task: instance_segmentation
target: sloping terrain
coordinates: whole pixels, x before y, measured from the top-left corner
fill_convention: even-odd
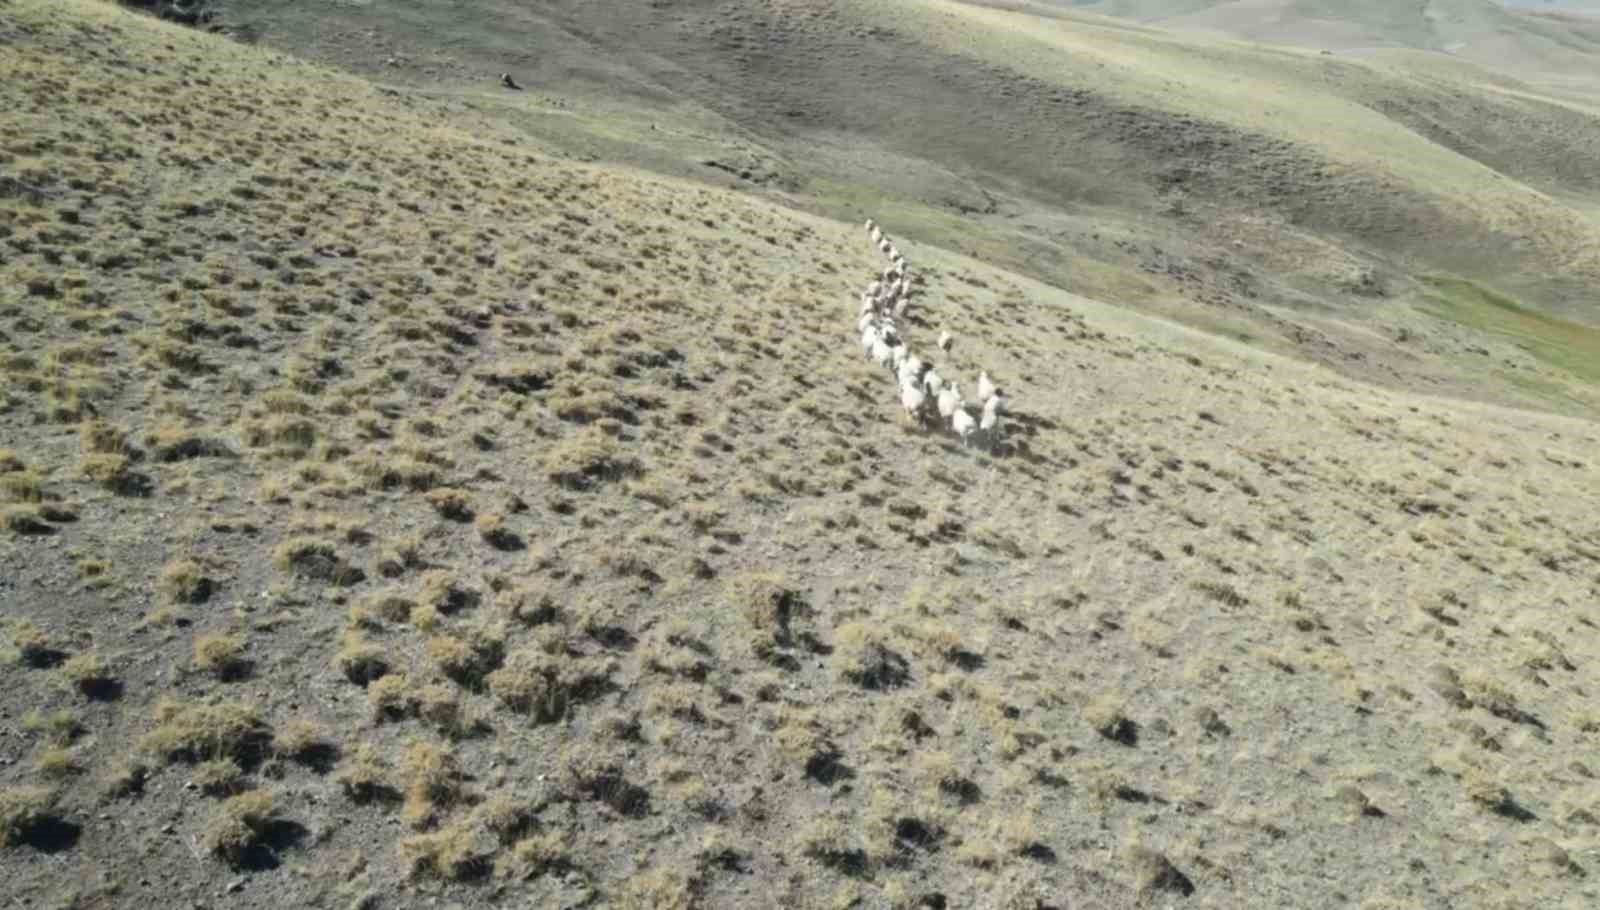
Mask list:
[[[903,423],[890,378],[863,359],[853,334],[854,296],[882,265],[860,229],[731,192],[547,154],[511,130],[316,66],[79,0],[0,5],[0,617],[7,648],[0,700],[0,899],[24,906],[1211,907],[1586,907],[1600,897],[1597,773],[1595,431],[1593,423],[1391,392],[1043,285],[959,254],[900,238],[919,283],[911,339],[924,352],[941,326],[957,336],[940,369],[968,386],[987,368],[1013,401],[998,442],[982,450]],[[1457,280],[1428,286],[1432,307],[1558,348],[1564,324]]]
[[[1248,45],[1194,34],[1167,32],[1043,4],[844,0],[799,4],[760,0],[474,4],[472,16],[431,0],[320,6],[264,0],[229,7],[228,18],[263,42],[354,70],[406,93],[448,102],[459,113],[507,123],[571,154],[732,186],[845,221],[876,213],[913,239],[953,248],[1077,292],[1122,303],[1399,387],[1565,408],[1588,394],[1514,345],[1426,315],[1429,277],[1460,277],[1581,326],[1597,324],[1591,289],[1600,278],[1600,184],[1586,161],[1600,142],[1600,114],[1513,78],[1435,54],[1396,50],[1370,60]],[[496,82],[508,70],[528,89],[513,93]],[[1507,370],[1536,378],[1532,385],[1505,382]]]
[[[1600,8],[1588,0],[1563,5],[1543,3],[1506,4],[1496,0],[1428,0],[1416,3],[1397,3],[1380,0],[1099,0],[1092,2],[1045,0],[1085,11],[1130,18],[1168,28],[1205,29],[1252,41],[1351,51],[1385,48],[1410,48],[1448,53],[1521,77],[1561,84],[1582,84],[1592,89],[1600,85],[1600,22],[1563,13]]]

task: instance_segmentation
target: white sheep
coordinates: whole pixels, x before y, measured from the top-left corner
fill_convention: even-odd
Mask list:
[[[887,367],[890,363],[892,349],[881,336],[874,339],[870,351],[871,359],[879,365]]]
[[[938,396],[941,392],[943,388],[943,379],[934,368],[930,368],[927,372],[923,374],[922,381],[924,386],[931,395]]]
[[[953,335],[947,330],[942,330],[938,340],[937,345],[942,351],[948,352],[953,342]]]
[[[891,356],[890,367],[897,373],[909,354],[909,350],[904,343],[898,342],[891,346],[890,354]]]
[[[980,403],[986,402],[997,393],[997,389],[988,376],[987,372],[985,371],[980,373],[978,384],[978,398]]]
[[[964,406],[956,409],[952,417],[952,429],[962,440],[965,446],[977,423]]]
[[[982,409],[979,426],[986,440],[991,440],[998,432],[1000,407],[1001,399],[998,395],[987,400]]]
[[[865,223],[865,228],[869,233],[876,229],[877,226],[874,219],[869,217]]]
[[[910,383],[914,384],[919,381],[924,369],[923,361],[912,353],[902,361],[897,370],[897,378],[901,384]]]
[[[943,388],[938,397],[938,408],[941,418],[949,420],[962,404],[962,400],[957,383],[953,382]]]
[[[902,382],[900,388],[902,405],[909,417],[920,420],[920,414],[926,400],[926,394],[920,387],[913,382],[909,383]]]
[[[877,327],[870,322],[862,328],[861,338],[861,342],[864,352],[870,356],[874,345],[879,339],[879,333]]]

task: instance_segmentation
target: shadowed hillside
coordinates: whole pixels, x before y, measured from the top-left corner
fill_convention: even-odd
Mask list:
[[[18,906],[1109,907],[1583,907],[1596,901],[1597,569],[1592,422],[1393,392],[1059,289],[895,232],[916,280],[908,332],[923,351],[941,328],[956,336],[939,368],[968,388],[981,365],[1011,399],[997,438],[981,449],[904,423],[891,377],[861,356],[855,297],[883,265],[860,228],[731,191],[558,156],[471,110],[87,2],[15,1],[0,8],[0,661],[0,898]],[[1572,325],[1458,277],[1420,290],[1429,318],[1526,343],[1538,362],[1592,349]]]

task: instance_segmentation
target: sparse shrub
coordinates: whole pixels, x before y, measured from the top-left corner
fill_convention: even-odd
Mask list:
[[[78,514],[72,506],[56,501],[46,501],[39,504],[39,516],[47,522],[58,523],[75,522],[78,518]]]
[[[522,539],[506,526],[504,516],[498,513],[486,513],[477,517],[474,523],[474,528],[485,542],[497,549],[506,551],[522,549]]]
[[[704,882],[697,873],[683,870],[655,868],[632,877],[624,882],[617,896],[617,906],[623,910],[691,910],[701,905],[700,895],[704,888]]]
[[[45,535],[53,532],[53,528],[44,521],[42,510],[39,506],[30,504],[8,505],[0,514],[0,521],[10,532],[21,535]]]
[[[0,495],[9,501],[19,503],[37,503],[44,498],[44,478],[30,469],[0,474]]]
[[[907,660],[884,642],[881,629],[862,623],[848,623],[835,632],[835,659],[841,663],[843,677],[868,691],[880,691],[904,687],[912,678]]]
[[[1137,745],[1139,736],[1138,724],[1126,716],[1124,699],[1116,692],[1104,692],[1084,707],[1083,716],[1098,733],[1105,738],[1127,746]]]
[[[838,873],[853,877],[863,877],[868,872],[868,854],[852,837],[852,828],[831,815],[821,815],[809,822],[798,834],[802,852]]]
[[[483,876],[490,868],[490,861],[495,851],[495,843],[488,833],[465,820],[459,820],[445,828],[435,832],[413,835],[402,840],[401,849],[406,858],[413,876],[429,876],[447,880],[464,881]]]
[[[273,796],[269,791],[257,790],[233,796],[221,803],[214,812],[203,832],[201,842],[207,852],[235,866],[241,865],[249,853],[261,846],[276,815]]]
[[[754,638],[753,645],[757,655],[771,660],[776,649],[788,649],[804,643],[812,650],[819,650],[810,621],[815,613],[801,592],[779,576],[765,573],[746,573],[731,578],[725,585],[725,597],[738,607],[752,627]]]
[[[481,595],[476,591],[461,584],[454,574],[446,570],[430,570],[422,576],[418,600],[421,605],[433,608],[446,615],[475,607],[480,603]]]
[[[585,491],[607,483],[642,475],[643,469],[638,459],[621,451],[620,446],[598,427],[590,426],[565,438],[548,452],[544,461],[546,477],[552,482],[570,490]]]
[[[230,795],[240,792],[243,788],[244,771],[232,758],[220,758],[201,762],[194,767],[191,779],[204,793],[214,796]]]
[[[388,768],[377,751],[369,743],[359,743],[342,763],[334,778],[350,799],[358,803],[363,803],[397,794],[388,781]]]
[[[604,661],[553,655],[536,648],[524,648],[512,654],[501,668],[489,674],[486,680],[491,693],[513,711],[531,714],[538,723],[553,723],[565,718],[572,705],[593,700],[612,688],[609,667]]]
[[[87,455],[79,462],[79,470],[83,477],[111,492],[121,495],[138,495],[145,491],[144,478],[131,470],[131,461],[126,455],[109,453]]]
[[[424,495],[430,505],[443,517],[451,521],[466,522],[473,520],[474,512],[467,496],[459,490],[448,488],[437,488],[430,491]]]
[[[544,804],[524,797],[518,797],[507,794],[498,794],[487,799],[477,806],[473,814],[474,821],[493,834],[501,845],[509,845],[537,827],[537,814]]]
[[[650,813],[651,794],[648,790],[628,780],[625,773],[626,761],[621,752],[580,744],[567,750],[564,759],[566,789],[570,798],[584,798],[602,803],[620,815],[629,818],[642,818]]]
[[[280,570],[291,573],[299,577],[316,580],[339,586],[346,586],[358,583],[365,576],[360,569],[350,565],[344,561],[335,545],[323,539],[309,536],[299,536],[283,542],[274,550],[274,562]]]
[[[480,631],[471,643],[452,636],[444,635],[431,637],[425,645],[428,656],[446,676],[464,686],[479,688],[485,677],[499,667],[503,658],[504,631],[497,635],[492,631]]]
[[[227,701],[210,704],[187,704],[165,699],[157,705],[153,715],[157,725],[140,739],[140,748],[170,761],[198,762],[221,757],[232,758],[247,767],[262,755],[271,734],[254,706],[243,702]]]
[[[389,672],[390,666],[383,648],[371,642],[359,629],[348,629],[340,635],[340,647],[334,658],[334,664],[352,683],[370,687],[372,683]]]
[[[521,838],[497,858],[495,869],[498,876],[515,880],[527,880],[543,874],[571,869],[572,865],[567,849],[567,839],[561,832],[552,830]]]
[[[83,728],[77,717],[70,711],[62,709],[46,713],[37,709],[31,709],[23,715],[21,724],[23,729],[30,733],[42,736],[49,742],[60,744],[71,743],[83,732]]]
[[[211,457],[233,457],[235,453],[221,440],[205,436],[191,428],[176,424],[162,424],[145,434],[143,441],[149,448],[150,457],[159,462],[170,463],[194,458]]]
[[[1173,864],[1167,856],[1155,850],[1135,844],[1127,852],[1127,862],[1134,876],[1136,890],[1142,900],[1150,900],[1159,892],[1188,896],[1193,894],[1195,887],[1190,879]]]
[[[114,764],[104,779],[105,794],[113,799],[141,793],[148,776],[148,768],[143,762],[136,759],[124,759]]]
[[[421,826],[430,823],[438,811],[454,804],[460,796],[461,775],[454,755],[439,746],[425,742],[416,742],[404,753],[399,770],[405,785],[405,817],[414,825]]]
[[[207,575],[203,567],[193,560],[184,559],[170,562],[163,568],[158,583],[159,590],[172,602],[183,604],[195,604],[204,603],[211,595],[213,588],[213,581]]]
[[[382,550],[377,566],[379,573],[386,578],[395,578],[422,565],[422,551],[423,541],[421,537],[413,535],[390,543]]]
[[[229,681],[239,679],[248,672],[248,663],[244,657],[245,643],[242,637],[233,635],[213,634],[198,636],[193,642],[193,664],[196,670],[210,674],[220,680]]]
[[[1472,773],[1468,778],[1465,785],[1468,798],[1491,813],[1514,821],[1525,822],[1536,820],[1536,815],[1518,802],[1509,789],[1492,780],[1486,778],[1477,773]]]
[[[408,695],[410,687],[408,678],[403,673],[391,673],[370,682],[367,687],[367,698],[377,720],[389,720],[401,718],[408,712],[409,699]]]
[[[14,659],[25,666],[37,669],[47,668],[58,665],[65,657],[64,653],[54,647],[49,637],[28,620],[20,620],[12,624],[9,634],[15,654]]]
[[[59,747],[50,747],[41,752],[35,762],[35,771],[44,777],[58,780],[80,773],[82,769],[70,749]]]
[[[92,699],[103,699],[114,695],[117,688],[117,679],[104,658],[91,651],[85,651],[68,658],[61,665],[61,677],[68,685]]]
[[[271,751],[275,756],[302,762],[315,762],[319,756],[334,752],[333,746],[324,729],[314,722],[303,718],[296,718],[288,721],[275,731],[271,743]]]
[[[402,623],[408,621],[416,602],[391,592],[381,592],[367,596],[362,600],[361,606],[370,613],[388,622]]]
[[[427,722],[446,735],[455,736],[465,733],[469,727],[463,712],[461,700],[453,687],[439,683],[430,683],[415,690],[411,697],[410,708],[417,717]]]
[[[20,786],[0,789],[0,841],[10,847],[26,842],[37,829],[55,819],[56,793],[44,787]]]
[[[92,419],[80,425],[79,433],[81,445],[84,452],[94,454],[124,455],[128,450],[128,434],[123,428],[99,419]]]
[[[1199,580],[1191,583],[1191,588],[1229,609],[1239,609],[1249,605],[1249,600],[1229,583],[1203,580]]]

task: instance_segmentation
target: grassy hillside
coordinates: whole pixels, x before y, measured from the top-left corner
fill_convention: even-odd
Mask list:
[[[1586,151],[1600,145],[1600,115],[1523,81],[1438,56],[1395,51],[1367,61],[1166,32],[1047,5],[841,1],[796,5],[759,0],[671,3],[480,4],[469,17],[423,0],[401,0],[380,6],[253,3],[228,14],[262,41],[352,69],[412,95],[445,101],[463,114],[508,123],[568,153],[738,188],[845,221],[877,213],[912,238],[956,249],[1079,293],[1114,301],[1400,387],[1524,401],[1504,383],[1485,381],[1475,349],[1487,345],[1498,362],[1523,356],[1486,338],[1463,342],[1427,315],[1425,275],[1456,274],[1565,319],[1594,324],[1599,187]],[[513,71],[529,90],[509,93],[495,85],[499,72]],[[1395,341],[1427,336],[1429,348]]]
[[[859,228],[706,186],[548,154],[511,129],[335,72],[77,0],[0,5],[0,499],[0,607],[7,683],[0,692],[0,894],[8,904],[69,907],[228,906],[1008,907],[1139,906],[1583,907],[1596,901],[1597,562],[1593,423],[1392,392],[1073,294],[925,243],[901,240],[920,281],[913,342],[949,327],[958,341],[940,368],[968,385],[987,368],[1014,402],[998,446],[972,449],[901,422],[890,378],[861,358],[853,297],[882,264]],[[1449,278],[1427,286],[1431,306],[1542,342],[1560,326]]]

